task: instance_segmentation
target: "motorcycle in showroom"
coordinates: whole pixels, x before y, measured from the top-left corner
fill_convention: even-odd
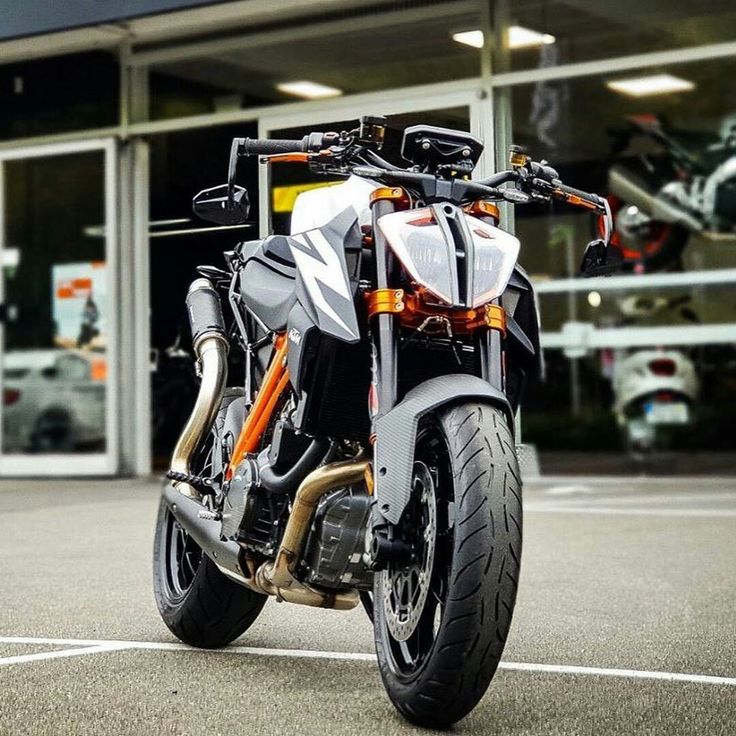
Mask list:
[[[373,623],[377,656],[383,683],[395,707],[413,723],[441,728],[460,720],[480,701],[496,671],[509,631],[519,579],[522,537],[521,483],[514,439],[514,417],[526,376],[540,370],[539,329],[534,289],[517,262],[520,241],[499,227],[498,201],[517,203],[557,199],[587,208],[611,226],[606,200],[563,184],[552,167],[513,149],[510,169],[478,181],[469,179],[484,146],[467,133],[421,125],[405,129],[401,152],[409,167],[399,168],[380,157],[386,119],[365,116],[353,131],[309,134],[300,140],[233,140],[227,184],[199,192],[194,201],[195,213],[218,224],[242,223],[248,216],[248,193],[234,183],[239,158],[258,155],[263,164],[301,163],[318,173],[345,178],[346,182],[312,192],[295,207],[290,234],[241,243],[224,255],[226,267],[201,266],[186,300],[201,383],[194,408],[176,446],[161,501],[154,548],[154,589],[162,619],[176,636],[195,647],[223,647],[253,624],[267,599],[346,611],[362,602]],[[584,260],[586,271],[605,267],[607,238],[589,243]],[[245,359],[244,385],[228,385],[228,353],[239,350]],[[222,297],[232,313],[224,318]]]
[[[613,394],[613,410],[628,455],[635,461],[643,463],[653,460],[658,452],[668,449],[675,433],[692,424],[694,408],[699,397],[700,383],[694,362],[685,350],[672,348],[620,350],[612,352],[612,368],[610,372]],[[649,321],[659,313],[671,313],[684,322],[699,323],[699,317],[691,306],[691,298],[687,293],[672,297],[633,295],[617,300],[622,317],[619,326],[626,327],[642,320]]]
[[[614,411],[618,424],[622,431],[628,452],[635,460],[646,460],[656,451],[664,448],[668,431],[675,427],[686,427],[692,420],[692,409],[698,397],[699,383],[693,362],[681,350],[639,350],[616,360],[613,371]]]
[[[626,129],[613,133],[614,153],[619,154],[639,148],[639,152],[632,163],[613,165],[609,172],[609,198],[616,228],[610,243],[622,253],[624,270],[639,272],[653,272],[678,267],[682,253],[692,235],[697,234],[713,239],[736,238],[736,115],[723,119],[717,139],[704,141],[702,135],[693,141],[694,135],[674,130],[662,119],[653,115],[632,116]]]

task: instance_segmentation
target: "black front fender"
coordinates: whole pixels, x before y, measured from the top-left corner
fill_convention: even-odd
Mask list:
[[[386,523],[397,524],[410,498],[412,474],[417,428],[422,417],[436,409],[470,399],[498,406],[506,412],[510,428],[514,427],[513,412],[504,393],[479,377],[463,374],[450,374],[428,380],[408,392],[403,400],[375,422],[376,437],[374,458],[375,498],[374,510]]]

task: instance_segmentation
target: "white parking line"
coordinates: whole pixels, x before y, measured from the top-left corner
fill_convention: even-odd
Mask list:
[[[183,651],[199,653],[321,659],[376,662],[375,654],[360,652],[345,652],[236,646],[213,650],[200,649],[181,643],[114,640],[100,640],[34,637],[0,636],[0,643],[15,644],[74,646],[79,648],[11,657],[0,658],[0,664],[29,662],[58,657],[130,650]],[[499,670],[572,675],[581,675],[630,679],[654,680],[727,686],[736,686],[736,677],[729,677],[697,674],[553,664],[510,662],[501,662]]]
[[[637,516],[686,517],[709,518],[731,518],[736,517],[736,509],[732,508],[711,509],[668,509],[611,507],[597,506],[574,506],[538,504],[531,503],[524,505],[524,512],[535,513],[610,515]]]
[[[633,506],[640,505],[648,505],[653,506],[660,505],[693,503],[697,505],[715,501],[731,501],[735,502],[732,508],[736,510],[736,495],[736,491],[692,493],[686,492],[664,493],[654,491],[648,494],[622,492],[612,496],[611,489],[596,489],[599,495],[589,498],[566,498],[544,499],[551,504],[563,504],[578,505],[582,503],[589,503],[593,505]],[[564,486],[561,488],[575,488],[572,486]]]
[[[0,666],[14,664],[18,664],[78,656],[115,651],[130,648],[126,643],[107,642],[83,647],[78,646],[72,649],[57,650],[45,652],[39,652],[31,654],[0,657]],[[24,643],[22,642],[15,642],[3,640],[6,643]]]

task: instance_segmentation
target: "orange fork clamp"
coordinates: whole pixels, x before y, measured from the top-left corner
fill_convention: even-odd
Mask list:
[[[288,345],[285,335],[280,333],[276,338],[274,355],[267,371],[260,389],[238,437],[227,472],[228,480],[232,475],[235,469],[247,454],[255,452],[259,449],[262,436],[266,429],[280,397],[288,385],[289,375],[286,365],[286,360]]]
[[[419,293],[406,294],[403,289],[377,289],[365,294],[369,319],[378,314],[397,314],[403,326],[415,329],[426,323],[428,318],[440,318],[446,320],[455,334],[466,334],[476,329],[484,327],[500,331],[504,337],[506,333],[506,313],[502,306],[495,304],[488,304],[472,309],[452,309],[426,303]]]
[[[395,202],[397,206],[408,206],[410,202],[409,196],[403,188],[399,187],[379,187],[371,193],[370,200],[370,204],[372,205],[381,200],[389,200]]]
[[[377,289],[367,293],[366,298],[369,317],[382,313],[397,314],[403,311],[405,307],[404,300],[405,293],[403,289],[387,289]]]

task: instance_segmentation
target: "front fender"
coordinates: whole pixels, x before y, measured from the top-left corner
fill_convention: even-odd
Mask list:
[[[450,374],[427,380],[408,392],[403,400],[375,422],[376,437],[374,458],[375,498],[374,509],[386,523],[397,524],[410,498],[412,474],[417,428],[422,417],[435,409],[470,399],[499,406],[507,413],[510,428],[514,427],[513,413],[507,398],[504,393],[479,377],[463,374]]]

